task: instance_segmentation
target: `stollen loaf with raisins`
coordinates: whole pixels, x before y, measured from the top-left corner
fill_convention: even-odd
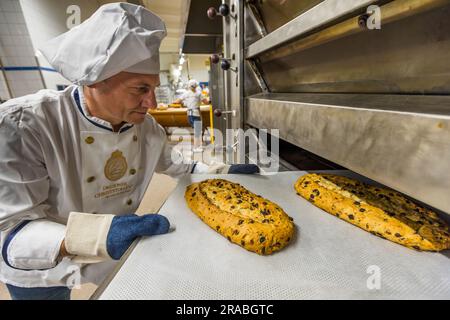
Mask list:
[[[232,242],[248,250],[261,255],[269,255],[284,248],[293,238],[295,231],[293,220],[283,210],[280,206],[249,191],[239,184],[221,179],[211,179],[198,183],[194,183],[187,187],[185,194],[185,198],[190,209],[205,223]]]
[[[356,180],[336,175],[322,174],[308,174],[299,178],[295,184],[295,189],[299,195],[306,199],[316,206],[337,217],[363,229],[375,235],[413,249],[427,251],[440,251],[450,248],[450,237],[448,225],[438,217],[436,213],[428,209],[421,207],[394,190],[369,185]]]

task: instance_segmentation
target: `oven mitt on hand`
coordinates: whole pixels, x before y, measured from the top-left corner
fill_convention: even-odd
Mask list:
[[[158,235],[167,233],[169,230],[170,224],[166,217],[156,214],[150,214],[139,216],[132,214],[130,215],[114,217],[107,237],[107,251],[112,258],[116,260],[120,259],[123,254],[137,237]]]
[[[259,173],[260,171],[259,167],[257,165],[251,164],[235,164],[231,165],[228,171],[229,174],[252,174]]]
[[[170,224],[166,217],[156,214],[150,214],[139,216],[132,214],[121,216],[71,212],[66,228],[65,245],[67,252],[75,256],[72,260],[79,263],[95,263],[104,261],[108,259],[113,259],[118,260],[137,237],[148,236],[163,234],[169,231]]]

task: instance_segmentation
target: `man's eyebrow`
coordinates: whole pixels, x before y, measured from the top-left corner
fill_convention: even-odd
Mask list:
[[[157,84],[152,84],[152,85],[147,83],[141,82],[140,83],[136,83],[135,86],[144,87],[152,87],[152,86],[156,87],[160,86],[160,82],[156,83]]]

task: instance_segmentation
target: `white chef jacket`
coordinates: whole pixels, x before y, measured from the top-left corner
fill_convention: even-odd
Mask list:
[[[183,102],[183,104],[187,107],[188,111],[188,115],[193,116],[200,117],[200,105],[202,97],[201,91],[196,90],[194,93],[191,89],[187,89],[180,97],[180,98]]]
[[[22,287],[39,287],[66,286],[69,277],[81,266],[82,281],[100,283],[114,266],[115,260],[85,266],[74,263],[69,257],[57,262],[61,243],[65,235],[65,227],[70,211],[119,215],[135,212],[154,173],[158,172],[177,177],[192,171],[195,165],[191,163],[174,164],[171,160],[171,148],[168,144],[164,130],[149,114],[141,125],[124,124],[118,132],[114,132],[108,122],[89,115],[83,96],[82,87],[70,86],[63,91],[42,90],[37,93],[8,101],[0,106],[0,248],[0,281]]]

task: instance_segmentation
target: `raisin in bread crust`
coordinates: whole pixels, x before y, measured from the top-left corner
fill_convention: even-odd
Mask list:
[[[232,242],[250,251],[263,255],[269,255],[284,248],[293,238],[295,230],[292,220],[277,204],[252,193],[238,184],[220,179],[211,179],[188,186],[185,193],[185,198],[190,209],[208,225]]]
[[[416,250],[433,251],[440,251],[450,248],[450,236],[448,226],[432,211],[419,206],[412,202],[396,191],[384,188],[368,185],[355,180],[339,176],[323,174],[309,174],[299,178],[295,184],[295,188],[298,194],[320,208],[375,235]]]

